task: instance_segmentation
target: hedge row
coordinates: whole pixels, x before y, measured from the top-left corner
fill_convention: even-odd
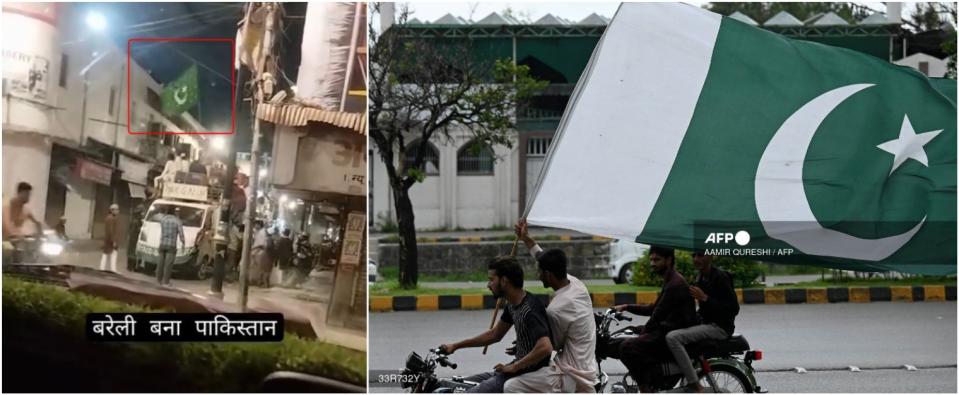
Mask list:
[[[129,305],[70,291],[57,286],[35,283],[4,276],[2,291],[4,340],[20,340],[18,347],[4,348],[4,357],[25,361],[19,370],[43,369],[45,364],[58,371],[47,377],[71,376],[76,381],[73,392],[87,392],[94,390],[167,392],[250,392],[258,389],[263,378],[275,371],[296,371],[362,386],[366,384],[366,353],[335,345],[301,338],[289,333],[279,343],[90,343],[85,338],[85,315],[92,312],[157,312],[140,306]],[[32,381],[31,377],[5,376],[11,387],[41,390],[46,387],[59,388],[55,382]],[[98,362],[113,366],[84,366]],[[31,362],[42,366],[30,367]]]

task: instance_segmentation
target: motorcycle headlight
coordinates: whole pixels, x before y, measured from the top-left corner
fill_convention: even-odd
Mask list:
[[[419,372],[425,370],[426,364],[422,357],[415,352],[411,352],[407,359],[405,366],[407,370],[414,372]]]
[[[64,248],[62,244],[51,242],[43,242],[41,246],[41,250],[42,254],[49,256],[58,256],[62,253]]]

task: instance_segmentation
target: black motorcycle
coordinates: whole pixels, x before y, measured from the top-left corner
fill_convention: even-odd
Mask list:
[[[749,344],[743,336],[734,334],[730,338],[718,341],[710,340],[693,343],[685,346],[700,379],[700,383],[708,392],[741,393],[763,392],[755,378],[752,362],[762,359],[762,350],[749,350]],[[603,351],[610,345],[636,335],[631,327],[626,327],[613,331],[609,330],[613,322],[631,321],[631,319],[613,309],[609,309],[604,313],[595,313],[597,328],[597,361],[599,368],[600,381],[596,386],[597,393],[639,393],[638,385],[629,374],[624,375],[618,382],[610,383],[607,374],[603,372],[602,363],[607,357]],[[678,365],[671,359],[664,361],[652,372],[650,385],[655,392],[680,392],[687,383]]]
[[[402,388],[410,393],[461,393],[479,384],[468,380],[460,376],[455,376],[448,378],[439,378],[435,373],[437,366],[441,366],[456,369],[458,364],[449,361],[449,357],[439,348],[429,350],[425,359],[414,351],[408,356],[405,368],[401,375],[390,381],[399,381]]]
[[[686,347],[703,386],[709,392],[744,393],[764,392],[755,379],[752,362],[762,359],[762,350],[750,350],[747,340],[739,335],[734,335],[728,339],[720,341],[709,340],[691,344]],[[480,383],[467,380],[462,376],[438,377],[435,372],[438,366],[456,369],[457,365],[449,360],[449,356],[438,348],[429,350],[425,358],[413,351],[408,357],[402,374],[396,377],[403,389],[411,393],[445,393],[464,392]],[[595,313],[597,333],[597,361],[599,381],[596,385],[596,393],[639,393],[639,386],[627,373],[619,381],[611,383],[609,375],[603,371],[602,362],[608,358],[603,351],[608,345],[636,335],[630,326],[612,332],[610,328],[614,322],[632,321],[612,308],[603,313]],[[681,392],[686,383],[681,370],[675,362],[671,360],[662,362],[652,375],[651,385],[655,392]]]

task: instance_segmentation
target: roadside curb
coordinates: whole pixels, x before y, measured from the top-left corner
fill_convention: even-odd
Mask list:
[[[810,304],[843,303],[898,302],[929,302],[956,301],[956,286],[929,285],[925,286],[851,287],[776,289],[735,289],[740,304]],[[492,295],[430,295],[408,296],[370,296],[369,301],[369,309],[373,312],[404,311],[471,310],[491,309],[495,308],[496,302]],[[638,292],[590,293],[595,308],[602,308],[620,304],[647,304],[655,302],[659,292],[645,291]],[[547,295],[538,295],[544,302],[548,302]]]

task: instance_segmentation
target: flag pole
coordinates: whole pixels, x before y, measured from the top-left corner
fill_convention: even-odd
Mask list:
[[[498,298],[491,321],[490,326],[491,330],[494,326],[500,309],[501,309],[503,302],[503,298]],[[515,257],[519,238],[518,236],[514,241],[510,255]],[[482,353],[484,355],[486,354],[488,349],[488,345],[484,347]]]

